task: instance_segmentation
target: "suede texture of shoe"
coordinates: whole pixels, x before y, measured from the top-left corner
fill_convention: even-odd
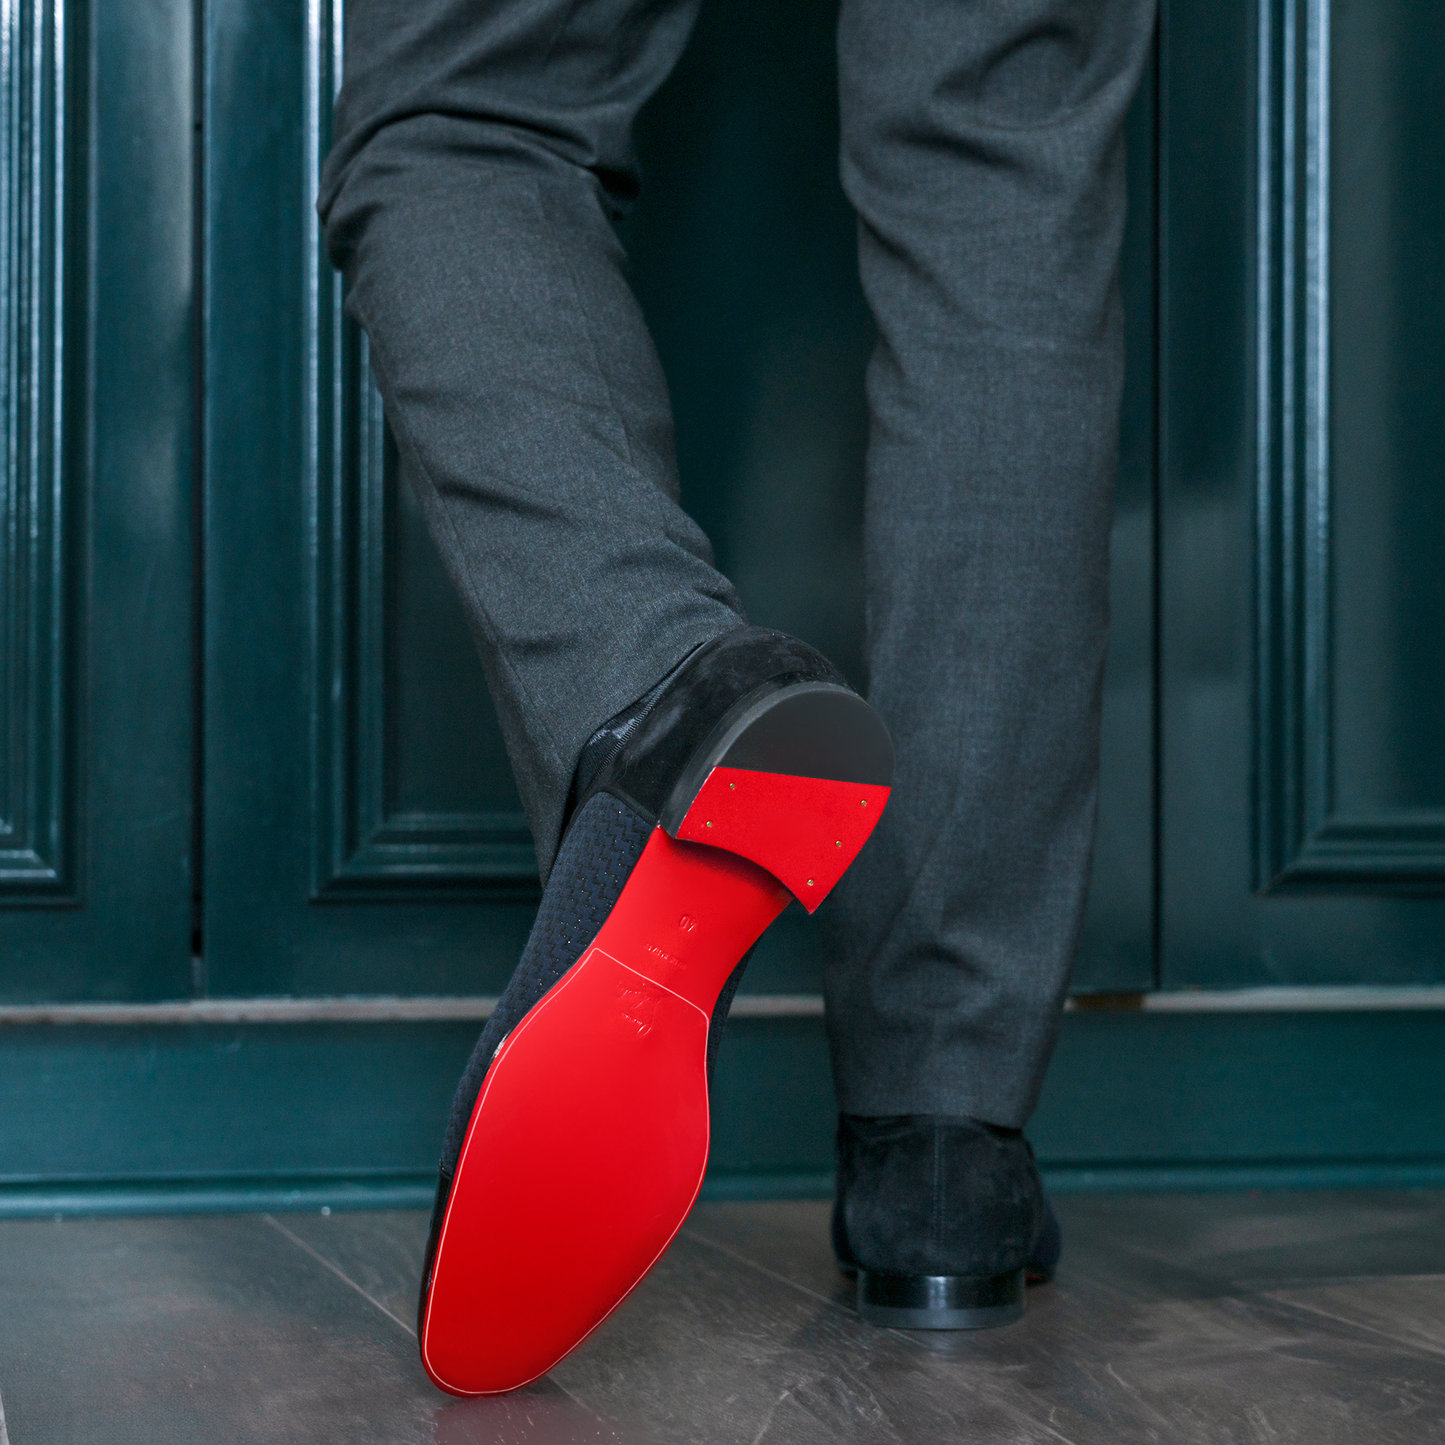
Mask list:
[[[438,1386],[461,1396],[517,1389],[547,1371],[589,1334],[644,1276],[678,1230],[701,1186],[709,1142],[708,1089],[718,1037],[748,953],[762,932],[794,897],[813,912],[863,846],[887,800],[894,763],[883,723],[819,653],[786,635],[742,626],[698,648],[654,688],[595,734],[579,764],[569,820],[522,959],[482,1033],[458,1087],[444,1145],[419,1305],[418,1332],[423,1365]]]
[[[863,1318],[890,1327],[942,1329],[983,1328],[1009,1323],[1022,1315],[1025,1281],[1051,1279],[1061,1251],[1060,1233],[1030,1146],[1019,1131],[1002,1129],[965,1117],[910,1115],[872,1118],[842,1114],[837,1137],[837,1189],[832,1226],[834,1250],[841,1267],[858,1273],[858,1309]]]

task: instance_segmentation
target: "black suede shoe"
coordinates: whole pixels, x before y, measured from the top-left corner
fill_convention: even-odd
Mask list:
[[[863,845],[887,800],[894,760],[882,721],[817,652],[783,634],[743,627],[699,647],[669,676],[595,735],[581,760],[570,818],[521,962],[479,1040],[456,1094],[446,1140],[419,1304],[419,1342],[424,1366],[437,1385],[459,1395],[515,1389],[545,1372],[585,1337],[643,1277],[681,1225],[702,1181],[708,1147],[708,1076],[718,1034],[748,950],[793,896],[814,911]]]
[[[833,1244],[841,1269],[857,1273],[859,1315],[880,1326],[917,1329],[971,1329],[1005,1325],[1023,1315],[1025,1283],[1051,1279],[1061,1251],[1060,1229],[1042,1185],[1031,1147],[1019,1131],[998,1128],[964,1116],[910,1115],[873,1118],[841,1114],[837,1139],[837,1191],[832,1224]]]

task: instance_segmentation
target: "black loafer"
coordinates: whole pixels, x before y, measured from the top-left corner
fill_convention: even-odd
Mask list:
[[[841,1115],[838,1134],[838,1181],[832,1228],[834,1249],[841,1268],[857,1274],[857,1307],[862,1317],[879,1326],[910,1329],[968,1329],[996,1327],[1016,1321],[1024,1311],[1025,1285],[1052,1279],[1061,1250],[1060,1229],[1040,1179],[1031,1148],[1018,1130],[1006,1130],[965,1117],[911,1115],[876,1118]]]
[[[419,1342],[424,1366],[438,1386],[461,1395],[515,1389],[544,1373],[586,1337],[645,1275],[680,1227],[698,1192],[708,1156],[708,1068],[742,963],[757,938],[793,897],[814,910],[863,846],[887,800],[894,760],[882,721],[817,652],[783,634],[742,627],[699,648],[645,697],[598,732],[583,755],[572,813],[521,962],[482,1034],[456,1094],[444,1150],[419,1304]]]

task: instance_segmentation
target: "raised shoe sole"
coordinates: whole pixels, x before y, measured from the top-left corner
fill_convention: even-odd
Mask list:
[[[738,762],[799,759],[798,722],[826,727],[829,707],[847,707],[849,727],[861,725],[860,701],[838,688],[836,704],[813,696],[819,688],[776,690],[752,716],[740,708],[723,734],[709,738],[686,798],[659,822],[594,940],[497,1047],[477,1098],[445,1201],[419,1325],[422,1362],[436,1385],[457,1395],[513,1390],[544,1374],[589,1335],[644,1277],[679,1229],[703,1183],[709,1142],[707,1055],[709,1027],[720,993],[742,957],[793,896],[814,910],[862,847],[888,800],[888,785],[736,766]],[[791,741],[784,754],[767,745],[769,731]]]
[[[862,1318],[881,1327],[920,1330],[963,1330],[992,1328],[1010,1324],[1022,1317],[1024,1310],[1025,1272],[1022,1268],[993,1276],[925,1275],[890,1274],[859,1269],[857,1279],[857,1309]]]

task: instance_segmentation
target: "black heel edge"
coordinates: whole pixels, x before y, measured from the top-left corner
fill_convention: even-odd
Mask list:
[[[749,770],[887,786],[893,782],[894,752],[885,725],[864,699],[842,684],[811,678],[784,677],[767,680],[737,701],[710,731],[688,761],[658,815],[658,823],[674,838],[701,787],[715,766],[731,766]]]
[[[901,1329],[958,1330],[996,1328],[1015,1322],[1024,1314],[1025,1271],[1021,1268],[993,1276],[915,1275],[888,1274],[857,1269],[857,1308],[861,1318],[880,1327]]]

